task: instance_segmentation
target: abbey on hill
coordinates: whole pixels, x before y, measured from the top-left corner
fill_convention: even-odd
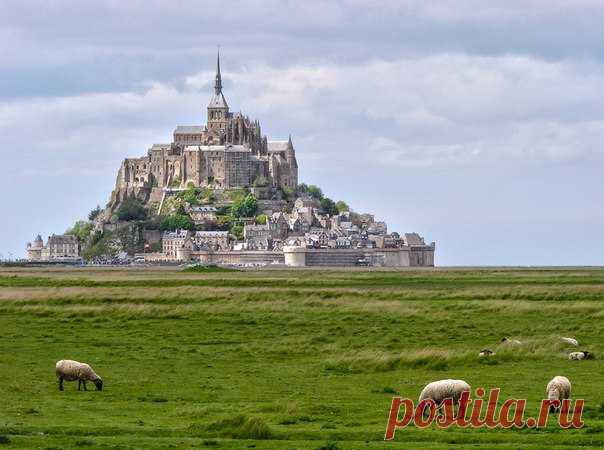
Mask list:
[[[262,134],[259,122],[239,113],[232,113],[224,96],[218,55],[214,91],[207,108],[206,125],[176,126],[170,144],[152,144],[144,157],[125,159],[119,167],[115,188],[106,207],[93,209],[86,221],[79,221],[63,235],[51,235],[45,245],[40,235],[26,247],[29,261],[58,262],[74,262],[84,260],[97,263],[180,263],[193,261],[207,264],[315,266],[434,266],[435,243],[427,244],[419,234],[390,232],[384,221],[376,220],[373,215],[353,212],[343,200],[336,202],[323,195],[321,188],[298,183],[298,165],[292,139],[272,141]]]
[[[126,158],[119,169],[112,203],[120,202],[129,195],[159,200],[165,187],[175,188],[191,186],[218,189],[243,188],[253,186],[270,187],[269,191],[262,194],[274,198],[277,188],[294,190],[298,183],[298,167],[294,149],[291,139],[270,141],[262,133],[260,123],[240,113],[231,112],[222,91],[220,60],[218,55],[215,80],[214,93],[207,107],[207,124],[201,125],[177,126],[173,134],[172,142],[168,144],[153,144],[145,156],[138,158]]]

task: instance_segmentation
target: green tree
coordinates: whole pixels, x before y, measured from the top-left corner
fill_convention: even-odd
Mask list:
[[[147,212],[141,202],[134,198],[126,198],[122,203],[119,208],[117,212],[118,219],[123,221],[138,220],[145,220],[147,217]]]
[[[281,190],[283,194],[283,198],[288,201],[293,199],[294,195],[294,189],[286,186],[284,187],[282,187]]]
[[[200,192],[199,191],[199,190],[194,187],[190,188],[189,188],[185,191],[179,192],[178,196],[181,200],[190,204],[191,205],[196,206],[200,204],[198,196]]]
[[[206,204],[213,203],[215,199],[213,191],[211,189],[203,188],[201,189],[200,190],[200,197],[202,202]]]
[[[92,224],[86,221],[81,220],[76,222],[72,228],[66,230],[65,234],[77,236],[80,241],[85,241],[89,238],[91,230],[92,230],[93,226]]]
[[[330,215],[337,215],[338,213],[338,209],[334,201],[327,197],[325,197],[320,200],[320,207],[323,212]]]
[[[239,198],[233,202],[231,209],[231,214],[235,217],[250,217],[254,216],[256,212],[258,207],[257,203],[257,199],[252,194],[248,194],[244,199]]]
[[[239,240],[243,239],[243,232],[244,228],[242,224],[238,223],[234,223],[236,224],[233,224],[230,230],[231,234],[232,234]]]
[[[99,215],[102,211],[99,204],[97,207],[89,212],[88,217],[89,221],[94,221]]]
[[[308,185],[304,183],[299,183],[297,187],[297,192],[300,193],[307,193],[308,191]]]
[[[320,200],[323,198],[323,194],[321,189],[318,186],[314,185],[309,185],[307,191],[309,195],[318,200]]]
[[[87,244],[82,252],[82,256],[85,260],[89,260],[93,258],[110,257],[114,256],[115,251],[111,249],[108,243],[113,233],[97,230],[91,235],[89,237]]]
[[[165,231],[173,231],[179,229],[195,230],[194,222],[192,220],[188,215],[180,214],[172,214],[174,215],[167,216],[161,219],[160,224],[160,230]]]
[[[336,207],[339,213],[340,212],[345,212],[350,210],[349,206],[343,201],[341,199],[340,201],[336,202]]]
[[[255,219],[255,223],[260,225],[264,225],[266,224],[268,219],[267,215],[263,214],[259,214],[261,215],[257,215]]]

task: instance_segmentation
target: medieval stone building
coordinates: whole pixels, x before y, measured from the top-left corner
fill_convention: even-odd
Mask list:
[[[298,167],[291,137],[285,141],[269,141],[262,134],[259,122],[241,114],[231,112],[222,91],[220,60],[218,55],[214,93],[207,107],[207,120],[206,125],[176,126],[171,144],[152,144],[145,157],[125,159],[120,167],[112,201],[116,204],[127,195],[144,193],[148,198],[158,198],[163,188],[180,188],[192,184],[196,187],[211,187],[215,189],[226,189],[262,185],[274,188],[296,188],[298,181]]]

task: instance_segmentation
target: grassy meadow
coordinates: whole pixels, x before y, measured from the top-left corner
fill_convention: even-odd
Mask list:
[[[351,449],[444,448],[532,449],[541,448],[602,448],[604,444],[604,269],[443,269],[387,271],[354,270],[185,271],[173,269],[1,268],[0,283],[0,448],[132,448]],[[546,429],[417,429],[412,426],[398,431],[393,442],[383,442],[391,398],[395,395],[416,399],[425,383],[443,378],[462,378],[475,387],[501,387],[503,398],[527,398],[529,415],[535,416],[547,382],[555,375],[565,375],[573,382],[573,397],[586,399],[585,428],[563,431],[552,418]],[[53,366],[61,358],[88,362],[105,381],[104,391],[77,391],[77,383],[65,383],[65,391],[59,392]],[[573,336],[581,342],[577,349],[595,352],[595,360],[568,361],[568,352],[574,349],[560,343],[559,336]],[[499,344],[503,335],[520,340],[522,345],[512,348]],[[477,353],[486,346],[498,353],[493,357],[479,360]]]

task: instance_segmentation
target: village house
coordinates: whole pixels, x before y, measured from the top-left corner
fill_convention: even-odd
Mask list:
[[[192,233],[188,230],[178,230],[174,231],[167,231],[162,234],[162,251],[166,259],[171,260],[179,259],[179,249],[191,246],[191,241]]]
[[[247,245],[248,249],[262,250],[266,250],[271,248],[271,244],[272,240],[270,228],[268,223],[263,225],[244,225],[244,239]]]
[[[43,261],[48,262],[73,261],[79,259],[80,255],[80,247],[78,239],[75,235],[60,235],[52,234],[48,239],[46,245],[44,245],[41,236],[37,235],[33,243],[27,243],[27,259],[30,261]]]
[[[226,231],[197,231],[194,237],[194,241],[197,249],[202,250],[224,251],[229,250],[229,233]]]

